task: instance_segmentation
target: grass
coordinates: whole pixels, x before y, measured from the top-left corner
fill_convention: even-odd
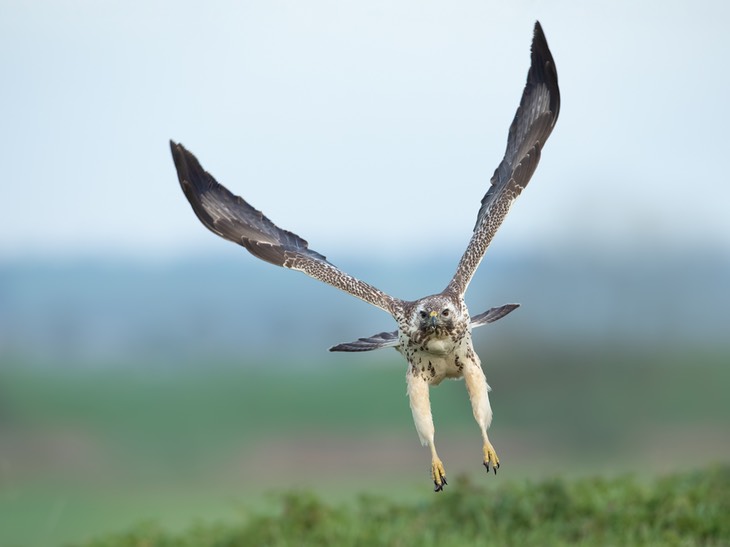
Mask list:
[[[428,545],[549,545],[572,544],[597,545],[730,545],[730,467],[725,466],[662,477],[647,485],[627,476],[614,479],[585,478],[569,481],[553,479],[532,483],[504,483],[494,489],[476,485],[464,478],[457,480],[444,494],[432,495],[416,503],[397,503],[373,496],[361,497],[357,503],[343,506],[326,503],[311,493],[293,492],[281,495],[275,514],[253,514],[236,524],[196,525],[181,533],[169,533],[157,525],[146,524],[120,534],[106,536],[78,545],[85,547],[227,547],[251,545],[287,546]]]
[[[712,462],[728,462],[730,410],[727,400],[730,372],[728,352],[647,352],[570,348],[536,354],[516,346],[508,355],[484,352],[495,414],[492,437],[505,466],[496,480],[485,481],[479,462],[481,447],[462,382],[446,382],[431,393],[440,453],[453,480],[462,471],[477,473],[474,484],[453,485],[443,498],[428,495],[428,451],[419,446],[406,400],[403,363],[393,351],[393,362],[373,363],[358,355],[319,368],[266,363],[257,366],[189,363],[187,367],[126,365],[121,367],[39,366],[8,362],[0,363],[0,545],[52,547],[125,528],[148,517],[160,525],[144,532],[173,539],[197,519],[225,521],[228,525],[197,527],[202,535],[263,528],[272,516],[262,494],[274,488],[301,488],[314,494],[288,495],[280,501],[280,512],[306,503],[343,523],[346,532],[357,530],[357,522],[392,512],[402,517],[386,526],[396,538],[402,527],[422,527],[421,513],[452,510],[439,504],[453,503],[467,492],[484,507],[494,507],[495,500],[531,499],[530,489],[545,490],[549,483],[534,482],[559,473],[568,494],[588,476],[614,477],[629,470],[636,473],[639,492],[658,475],[687,468],[702,468]],[[499,537],[506,518],[495,514],[488,537]],[[450,541],[440,529],[426,526],[431,542]],[[257,511],[236,524],[241,506]],[[367,497],[376,491],[388,499]]]

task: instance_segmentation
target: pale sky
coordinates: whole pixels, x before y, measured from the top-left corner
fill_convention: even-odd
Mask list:
[[[592,246],[602,248],[647,245],[659,247],[703,246],[730,253],[730,181],[725,166],[730,150],[730,2],[425,1],[421,0],[168,2],[0,0],[0,151],[3,168],[0,261],[20,256],[110,254],[173,255],[225,246],[198,223],[178,187],[167,139],[179,140],[195,153],[210,173],[281,226],[299,234],[333,260],[350,246],[371,254],[428,253],[465,246],[492,173],[501,158],[529,65],[529,49],[534,20],[541,20],[558,69],[562,98],[560,117],[532,182],[515,205],[494,244],[503,248]]]

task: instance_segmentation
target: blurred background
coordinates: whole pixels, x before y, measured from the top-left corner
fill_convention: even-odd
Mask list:
[[[730,182],[722,164],[730,143],[728,3],[721,2],[419,2],[189,2],[0,1],[2,212],[0,216],[0,545],[57,545],[152,519],[174,529],[198,519],[229,519],[266,504],[268,491],[307,487],[330,499],[351,499],[364,491],[413,500],[430,494],[428,451],[419,446],[405,395],[405,361],[393,350],[353,355],[327,353],[328,346],[396,327],[385,313],[297,273],[272,267],[207,232],[194,217],[177,184],[167,139],[184,142],[216,178],[346,271],[406,300],[438,292],[447,284],[470,236],[478,206],[502,153],[524,82],[534,21],[540,19],[558,67],[562,96],[561,115],[533,181],[508,217],[470,288],[466,299],[473,314],[512,301],[523,307],[496,324],[475,331],[475,340],[491,386],[495,420],[490,434],[503,464],[498,477],[482,477],[480,437],[462,383],[448,381],[432,392],[438,447],[450,475],[469,474],[481,481],[631,472],[645,477],[730,460],[730,328]]]

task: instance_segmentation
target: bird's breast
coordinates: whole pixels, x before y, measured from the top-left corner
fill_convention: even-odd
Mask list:
[[[433,338],[425,341],[424,346],[425,351],[430,354],[443,356],[452,353],[454,350],[455,345],[453,339],[449,337],[443,338]]]
[[[415,376],[419,376],[426,382],[431,385],[437,385],[447,378],[459,378],[463,376],[463,366],[458,361],[453,353],[449,355],[440,355],[418,350],[412,357],[409,362],[409,374]]]

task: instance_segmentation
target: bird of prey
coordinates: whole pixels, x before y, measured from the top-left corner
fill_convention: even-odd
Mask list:
[[[496,472],[501,464],[487,433],[493,417],[488,397],[489,387],[479,359],[473,347],[471,330],[501,318],[516,308],[516,304],[505,305],[471,317],[464,300],[464,294],[490,243],[513,203],[528,183],[538,164],[543,146],[553,129],[559,114],[560,100],[556,68],[540,24],[536,21],[531,49],[531,64],[519,106],[509,129],[505,155],[493,174],[490,187],[482,199],[472,236],[451,280],[442,292],[413,301],[399,300],[340,270],[319,253],[309,248],[307,241],[292,232],[279,228],[262,213],[218,183],[182,145],[169,141],[181,187],[199,220],[214,233],[244,247],[253,255],[275,265],[299,271],[361,299],[389,313],[397,321],[398,331],[387,332],[332,347],[331,351],[366,351],[393,346],[404,356],[408,364],[406,374],[407,392],[417,433],[423,445],[429,447],[431,454],[431,476],[437,493],[447,484],[444,466],[436,451],[429,395],[429,386],[436,386],[446,378],[464,378],[474,417],[480,428],[483,441],[483,466]]]

